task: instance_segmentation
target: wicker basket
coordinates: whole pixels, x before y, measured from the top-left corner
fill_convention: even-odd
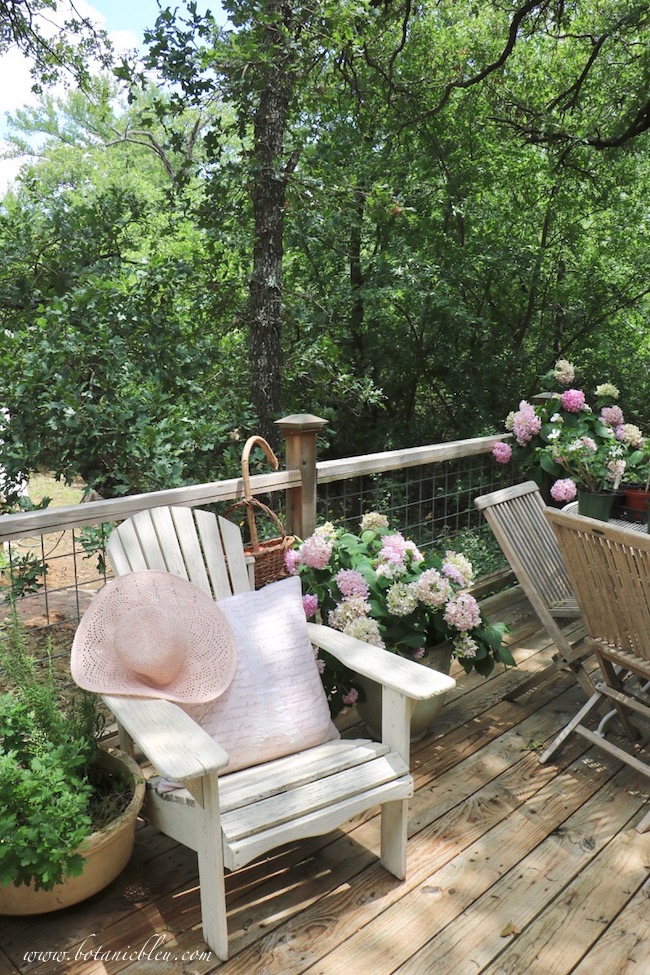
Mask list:
[[[257,445],[263,449],[273,469],[279,469],[279,462],[269,444],[261,436],[252,436],[247,440],[242,453],[242,475],[244,494],[243,498],[228,509],[228,514],[239,507],[245,506],[250,538],[250,542],[244,546],[245,554],[254,556],[255,587],[260,588],[287,575],[284,558],[287,551],[294,546],[295,536],[287,534],[278,516],[267,506],[252,495],[250,484],[249,458],[252,448]],[[256,513],[262,513],[269,517],[278,531],[278,536],[264,541],[259,541],[256,523]]]

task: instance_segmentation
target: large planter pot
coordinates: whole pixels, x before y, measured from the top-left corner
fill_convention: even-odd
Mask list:
[[[594,493],[583,490],[578,490],[578,514],[588,517],[603,521],[609,521],[613,504],[616,496],[613,492],[601,493]]]
[[[625,497],[624,502],[626,516],[628,520],[635,521],[641,523],[646,522],[650,513],[649,505],[650,497],[650,493],[641,488],[629,487],[625,487],[624,492]]]
[[[357,710],[372,737],[377,740],[381,740],[382,716],[382,689],[381,685],[358,674],[356,680],[365,692],[366,700],[357,702]],[[411,741],[415,742],[423,738],[429,730],[444,705],[445,694],[433,698],[417,702],[411,719]],[[450,644],[441,644],[427,652],[418,664],[448,675],[450,670],[452,649]]]
[[[106,827],[90,835],[81,845],[78,851],[86,860],[82,873],[78,876],[69,877],[49,891],[34,889],[33,885],[22,885],[17,887],[12,884],[0,886],[0,915],[28,915],[52,912],[74,905],[97,893],[114,880],[127,864],[134,846],[136,821],[144,800],[145,784],[139,766],[128,756],[116,750],[101,750],[100,757],[101,764],[130,785],[133,791],[133,797],[128,807]]]

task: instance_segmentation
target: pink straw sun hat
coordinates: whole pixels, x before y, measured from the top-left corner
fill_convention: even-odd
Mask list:
[[[234,634],[225,616],[209,596],[187,580],[165,572],[148,570],[130,573],[114,579],[99,591],[82,617],[74,638],[71,654],[71,672],[76,683],[84,689],[107,694],[162,698],[183,703],[203,703],[218,697],[228,688],[235,674],[237,659]]]

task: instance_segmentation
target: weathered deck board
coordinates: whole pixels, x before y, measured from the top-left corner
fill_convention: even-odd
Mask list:
[[[434,733],[412,748],[416,791],[409,809],[409,870],[405,883],[396,882],[377,862],[378,818],[365,816],[328,836],[288,847],[228,877],[231,960],[220,966],[200,938],[196,856],[143,826],[138,832],[135,854],[126,871],[106,891],[76,908],[39,918],[0,918],[0,974],[139,975],[164,972],[173,975],[349,975],[351,970],[359,975],[447,975],[470,972],[480,975],[623,975],[650,966],[650,953],[643,935],[647,924],[650,837],[633,829],[647,807],[648,782],[577,737],[567,743],[554,764],[540,766],[537,755],[584,699],[571,674],[564,674],[514,703],[503,698],[516,683],[547,664],[553,649],[517,590],[491,598],[490,616],[507,620],[520,669],[486,679],[455,673],[459,684],[439,717]],[[40,962],[29,952],[65,952]]]

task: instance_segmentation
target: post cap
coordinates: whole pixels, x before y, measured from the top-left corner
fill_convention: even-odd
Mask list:
[[[294,433],[316,431],[321,430],[328,422],[327,420],[314,415],[313,414],[292,414],[274,422],[278,427],[285,432]]]

